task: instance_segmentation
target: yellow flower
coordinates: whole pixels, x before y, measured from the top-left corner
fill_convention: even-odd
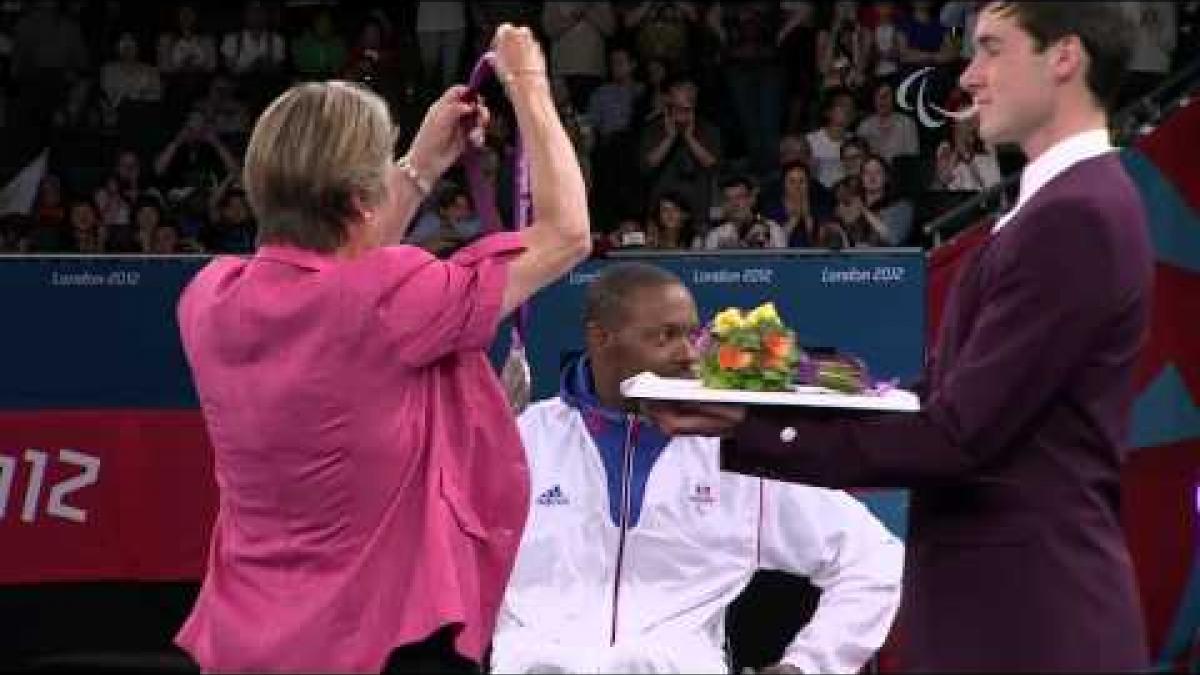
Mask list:
[[[739,308],[729,308],[716,315],[714,319],[714,332],[718,335],[723,336],[736,329],[745,327],[746,322]]]
[[[752,310],[746,317],[746,322],[752,326],[759,327],[769,325],[780,325],[781,321],[779,316],[773,303],[767,302]]]

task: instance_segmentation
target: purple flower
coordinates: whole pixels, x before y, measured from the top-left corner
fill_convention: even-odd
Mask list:
[[[876,396],[884,396],[899,387],[899,379],[892,379],[884,381],[872,382],[866,393]]]
[[[698,353],[703,354],[707,353],[711,349],[713,342],[713,337],[712,332],[709,326],[702,326],[693,330],[690,336],[693,347]]]
[[[802,352],[795,367],[796,380],[798,384],[809,386],[815,385],[818,378],[819,366],[818,362]]]

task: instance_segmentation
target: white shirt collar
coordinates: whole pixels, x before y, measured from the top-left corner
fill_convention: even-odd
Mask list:
[[[993,234],[998,231],[1042,188],[1056,177],[1078,163],[1105,154],[1114,150],[1109,138],[1109,132],[1105,129],[1096,129],[1078,133],[1060,141],[1027,165],[1022,172],[1019,196],[1016,206],[998,220],[992,229]]]

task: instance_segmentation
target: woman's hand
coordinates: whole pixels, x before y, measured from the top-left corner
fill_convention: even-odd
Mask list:
[[[530,30],[525,27],[515,27],[506,23],[498,28],[493,40],[492,49],[495,55],[493,66],[499,79],[503,82],[510,97],[519,89],[530,85],[542,86],[547,84],[547,67],[543,51]]]
[[[433,184],[461,157],[469,142],[478,147],[482,146],[490,114],[483,102],[466,102],[467,88],[462,85],[454,85],[430,106],[408,152],[408,160],[423,181]]]

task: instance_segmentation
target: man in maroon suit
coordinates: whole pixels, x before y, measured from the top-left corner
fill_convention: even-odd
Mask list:
[[[978,105],[981,135],[986,141],[1019,143],[1027,155],[1018,205],[1000,221],[962,273],[947,302],[937,348],[925,366],[922,413],[854,416],[791,410],[655,403],[646,409],[667,433],[722,434],[724,467],[728,470],[829,487],[913,487],[901,635],[903,665],[914,670],[1140,670],[1148,665],[1140,607],[1119,515],[1119,477],[1132,391],[1132,368],[1146,331],[1152,278],[1152,253],[1139,195],[1108,142],[1105,107],[1114,98],[1129,48],[1117,3],[992,2],[981,13],[975,33],[976,54],[961,81]]]

